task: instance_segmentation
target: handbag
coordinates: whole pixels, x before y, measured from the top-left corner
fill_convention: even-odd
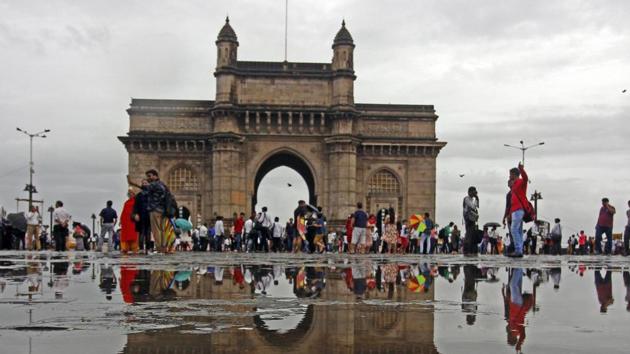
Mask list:
[[[520,197],[516,194],[518,199],[520,203],[523,207],[524,213],[523,218],[523,222],[528,223],[533,221],[536,220],[536,213],[531,203],[532,202],[527,201],[524,204]]]

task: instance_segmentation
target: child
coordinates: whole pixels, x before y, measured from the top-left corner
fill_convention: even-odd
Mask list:
[[[76,224],[74,229],[73,232],[73,236],[75,240],[76,245],[75,246],[76,251],[84,251],[84,242],[85,232],[82,228],[80,224]]]
[[[323,215],[319,212],[316,217],[318,217],[317,218],[314,225],[316,228],[316,235],[314,239],[314,244],[316,248],[318,253],[323,253],[325,250],[325,246],[323,238],[323,232],[324,224]]]

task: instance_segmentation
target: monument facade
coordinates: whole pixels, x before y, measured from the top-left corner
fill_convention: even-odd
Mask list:
[[[400,215],[424,212],[435,213],[436,183],[436,158],[445,144],[436,138],[435,125],[438,117],[432,105],[413,105],[354,103],[355,72],[353,62],[354,40],[343,22],[332,44],[333,56],[331,63],[266,62],[238,60],[239,41],[227,18],[215,42],[217,48],[215,101],[133,99],[128,110],[130,124],[128,134],[119,138],[129,153],[129,175],[135,179],[143,177],[145,171],[151,168],[157,169],[180,203],[188,207],[199,220],[210,221],[216,214],[231,218],[234,212],[249,212],[256,205],[258,185],[266,173],[279,166],[286,166],[295,170],[304,178],[309,189],[309,203],[323,207],[330,222],[342,222],[355,208],[356,201],[362,201],[369,212],[383,207],[394,207]]]

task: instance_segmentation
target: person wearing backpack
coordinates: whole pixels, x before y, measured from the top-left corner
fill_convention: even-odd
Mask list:
[[[169,194],[166,186],[160,179],[157,171],[153,169],[146,172],[146,178],[149,183],[146,189],[148,193],[147,210],[149,212],[151,229],[155,243],[155,248],[158,253],[166,253],[166,241],[164,237],[164,225],[167,200],[167,194]]]

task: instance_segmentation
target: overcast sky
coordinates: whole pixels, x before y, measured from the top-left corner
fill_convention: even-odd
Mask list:
[[[630,110],[630,81],[630,1],[592,1],[317,1],[289,1],[289,61],[330,62],[332,40],[344,17],[355,42],[355,102],[434,104],[439,115],[437,136],[449,144],[438,157],[438,222],[461,221],[461,201],[469,184],[479,187],[482,222],[501,219],[508,169],[518,163],[520,152],[502,147],[506,143],[545,141],[546,145],[527,153],[527,168],[533,180],[529,190],[541,190],[540,215],[545,218],[561,217],[570,232],[583,228],[592,234],[601,198],[607,195],[618,209],[616,232],[622,232],[630,192],[630,158],[628,145]],[[0,132],[0,204],[14,211],[16,198],[28,180],[28,139],[14,130],[16,126],[32,131],[45,128],[54,130],[47,139],[35,142],[36,185],[47,204],[61,198],[76,218],[85,221],[110,198],[120,207],[126,190],[127,153],[116,137],[127,133],[129,98],[214,99],[215,40],[227,13],[239,38],[239,60],[283,60],[284,1],[18,1],[0,0],[0,119],[4,128]],[[270,177],[278,186],[285,180]]]

